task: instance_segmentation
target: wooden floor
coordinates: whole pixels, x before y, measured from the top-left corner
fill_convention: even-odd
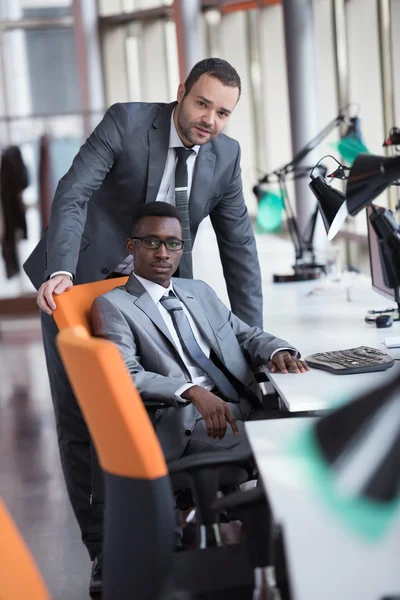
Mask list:
[[[80,540],[80,533],[67,496],[59,458],[53,411],[41,338],[39,319],[32,318],[16,321],[0,321],[0,493],[35,557],[48,586],[53,600],[85,600],[89,598],[88,589],[91,564],[86,550]]]

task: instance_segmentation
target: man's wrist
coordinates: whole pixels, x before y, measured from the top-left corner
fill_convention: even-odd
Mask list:
[[[68,276],[71,280],[71,281],[73,280],[73,276],[70,272],[64,271],[58,271],[56,272],[55,272],[50,275],[50,279],[58,275],[64,275]]]
[[[184,391],[181,395],[182,398],[188,401],[192,402],[196,395],[196,390],[198,390],[201,386],[196,385],[192,385],[191,387]]]

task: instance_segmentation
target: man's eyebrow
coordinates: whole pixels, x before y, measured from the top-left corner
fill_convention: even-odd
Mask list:
[[[207,104],[212,104],[212,101],[200,95],[199,95],[196,97],[200,99]],[[231,114],[232,111],[228,109],[221,107],[221,109],[222,111],[228,113],[226,114]]]
[[[150,237],[158,239],[163,239],[165,237],[163,236],[158,235],[160,234],[144,233],[142,237]],[[172,234],[165,236],[166,239],[180,239],[177,235],[173,234]]]

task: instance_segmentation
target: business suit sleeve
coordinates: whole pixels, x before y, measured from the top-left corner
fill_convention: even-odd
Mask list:
[[[128,129],[129,117],[125,104],[114,104],[107,112],[102,120],[82,146],[74,159],[71,167],[65,176],[61,178],[58,184],[52,206],[47,241],[47,265],[45,279],[57,271],[67,271],[75,275],[82,234],[85,226],[87,211],[87,205],[94,191],[98,189],[123,149],[124,137]]]
[[[206,289],[201,293],[197,294],[199,298],[207,298],[207,305],[202,306],[206,314],[211,311],[218,316],[218,320],[222,326],[220,330],[216,332],[218,338],[219,331],[230,327],[238,342],[243,353],[250,364],[254,367],[265,365],[270,359],[272,354],[280,349],[292,351],[296,356],[300,356],[299,351],[286,341],[260,329],[257,325],[252,327],[248,325],[227,308],[208,284],[202,282]]]
[[[240,147],[237,143],[238,150],[230,185],[225,191],[210,215],[211,221],[216,234],[223,270],[232,311],[244,321],[250,325],[263,326],[261,276],[256,244],[249,215],[245,203],[243,195],[240,162]]]
[[[153,372],[146,371],[141,364],[136,339],[126,319],[119,309],[108,298],[98,297],[94,302],[91,309],[91,318],[94,335],[105,338],[111,341],[117,346],[121,353],[126,366],[141,396],[144,401],[160,401],[177,408],[178,404],[174,398],[174,394],[185,382],[181,379],[163,376]]]

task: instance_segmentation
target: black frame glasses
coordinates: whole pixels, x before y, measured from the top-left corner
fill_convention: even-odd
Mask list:
[[[167,251],[179,251],[183,249],[184,244],[184,240],[173,238],[165,240],[161,240],[158,238],[151,236],[146,236],[144,237],[132,237],[131,239],[134,241],[140,241],[143,248],[151,250],[158,250],[162,243],[165,247]],[[148,245],[146,245],[146,241],[148,241]],[[155,243],[152,247],[151,243]],[[171,245],[176,245],[172,248]],[[178,247],[175,246],[178,244]]]

